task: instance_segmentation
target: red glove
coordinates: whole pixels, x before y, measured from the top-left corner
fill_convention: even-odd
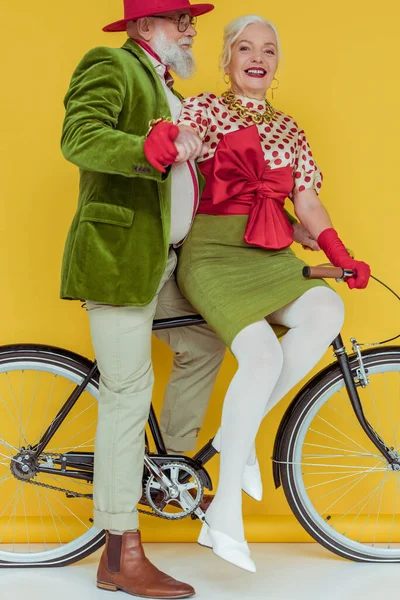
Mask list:
[[[163,121],[154,126],[144,143],[144,153],[149,163],[156,169],[163,173],[166,172],[165,166],[172,165],[178,155],[178,151],[173,142],[177,137],[179,133],[179,128],[171,122]]]
[[[367,287],[370,276],[370,266],[364,262],[355,260],[350,256],[342,242],[333,228],[327,228],[319,236],[317,241],[319,246],[325,253],[329,260],[334,266],[354,270],[355,276],[345,279],[350,289],[363,289]]]

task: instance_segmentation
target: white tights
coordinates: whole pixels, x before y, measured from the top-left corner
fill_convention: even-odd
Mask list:
[[[228,535],[241,543],[244,539],[241,486],[243,473],[246,463],[253,464],[255,459],[254,441],[263,418],[317,363],[341,329],[344,317],[343,303],[336,293],[325,287],[316,287],[309,290],[299,298],[268,317],[270,323],[282,324],[290,329],[280,344],[271,326],[265,319],[243,329],[232,342],[231,350],[238,361],[238,369],[230,384],[224,402],[220,432],[220,472],[218,488],[214,499],[208,510],[206,519],[210,527]]]

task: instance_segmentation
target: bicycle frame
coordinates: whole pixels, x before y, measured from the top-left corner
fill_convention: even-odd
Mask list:
[[[390,449],[366,420],[357,389],[357,384],[352,373],[348,354],[342,340],[341,334],[331,343],[344,379],[350,402],[362,429],[378,450],[390,464],[397,463],[396,458],[391,454]],[[60,460],[52,461],[61,465],[61,470],[41,465],[36,468],[38,472],[55,474],[89,481],[93,480],[94,453],[69,452],[62,455]],[[98,364],[94,362],[88,373],[81,383],[73,391],[37,444],[32,447],[33,453],[33,458],[38,458],[44,450],[76,403],[90,381],[99,377]],[[169,328],[183,327],[204,324],[205,320],[199,315],[156,320],[153,323],[153,331]],[[167,456],[167,451],[153,406],[151,405],[148,422],[151,434],[157,451],[153,456],[159,458]],[[210,460],[216,453],[211,440],[202,447],[192,459],[180,456],[179,460],[195,463],[200,468]],[[280,427],[275,445],[279,444],[279,433],[282,429],[285,414]],[[146,443],[149,441],[146,434]]]

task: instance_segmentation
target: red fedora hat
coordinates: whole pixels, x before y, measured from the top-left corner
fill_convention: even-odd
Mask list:
[[[118,21],[110,24],[104,27],[102,31],[113,32],[126,31],[126,26],[128,21],[176,10],[190,10],[192,16],[199,16],[208,13],[214,9],[213,4],[191,4],[189,0],[124,0],[124,19]]]

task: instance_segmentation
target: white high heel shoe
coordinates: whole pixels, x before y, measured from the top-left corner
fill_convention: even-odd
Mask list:
[[[250,465],[246,464],[243,474],[242,481],[242,488],[244,492],[257,501],[261,501],[263,494],[263,487],[260,470],[258,459],[256,458],[254,465]],[[212,442],[214,449],[218,452],[220,452],[220,436],[218,431]]]
[[[250,555],[250,551],[247,542],[238,542],[229,536],[210,528],[206,522],[204,522],[198,539],[198,543],[204,546],[211,548],[216,555],[226,561],[238,567],[253,573],[256,572],[256,566]]]
[[[263,494],[263,487],[258,459],[256,457],[254,465],[250,465],[246,464],[243,474],[242,479],[242,487],[243,491],[257,501],[261,501]]]

